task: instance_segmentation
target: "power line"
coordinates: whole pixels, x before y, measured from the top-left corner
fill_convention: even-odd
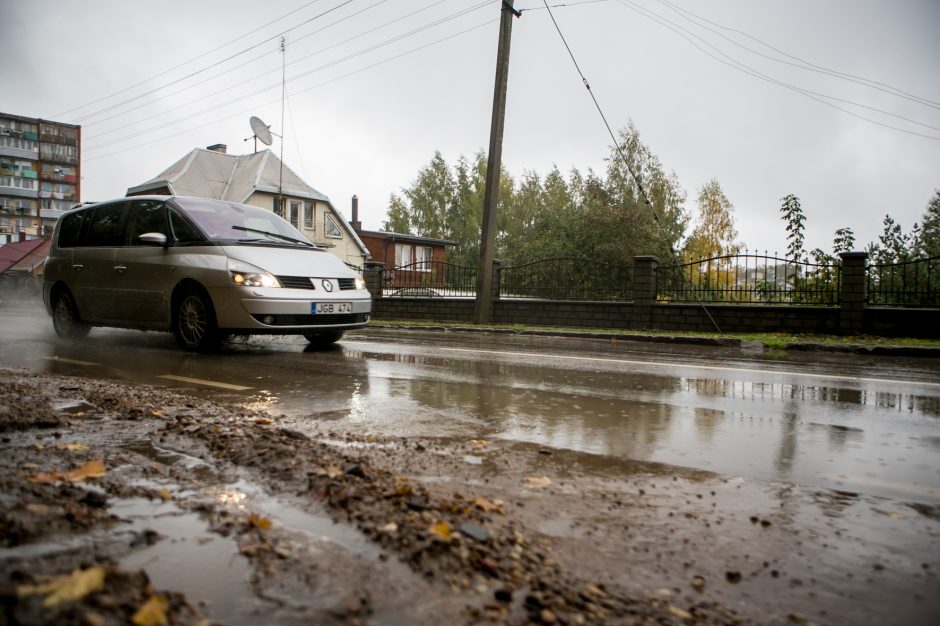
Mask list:
[[[940,137],[929,135],[884,123],[858,114],[828,101],[832,100],[871,110],[925,127],[938,130],[939,129],[896,114],[855,102],[805,89],[769,76],[735,59],[701,37],[669,19],[643,7],[638,6],[629,0],[616,0],[623,6],[643,16],[680,35],[701,52],[717,61],[753,77],[790,90],[859,119],[889,129],[933,140],[940,141]],[[720,58],[699,46],[692,38],[697,39],[724,58]]]
[[[631,165],[608,121],[585,75],[581,69],[552,12],[548,5],[547,0],[543,0],[546,9],[558,34],[562,41],[584,85],[591,97],[597,111],[613,142],[615,148],[637,187],[639,193],[652,215],[656,224],[665,236],[672,258],[674,266],[686,281],[690,282],[680,269],[677,254],[667,232],[650,200],[642,181]],[[699,302],[701,308],[719,334],[723,334],[719,326],[703,302]]]
[[[276,40],[290,32],[302,26],[339,9],[353,2],[353,0],[345,0],[338,5],[278,34],[268,38],[194,72],[131,98],[77,118],[75,122],[80,122],[101,113],[109,111],[154,93],[166,87],[179,83],[236,58],[271,41]]]
[[[843,72],[812,63],[775,47],[763,40],[743,31],[719,24],[684,8],[678,6],[666,0],[656,0],[678,13],[690,15],[699,20],[723,30],[738,34],[754,41],[785,57],[800,63],[790,63],[759,52],[745,46],[719,33],[713,29],[702,26],[724,38],[732,43],[749,51],[774,61],[809,71],[814,71],[875,89],[934,108],[940,109],[940,102],[921,97],[902,90],[889,84],[849,73]],[[687,16],[682,16],[691,21],[696,22]]]
[[[197,56],[192,58],[155,75],[112,93],[97,99],[75,107],[56,115],[55,118],[62,117],[67,114],[90,105],[96,104],[112,97],[128,91],[169,73],[205,56],[206,56],[259,31],[321,0],[311,0],[311,1],[267,23]]]
[[[486,0],[473,6],[391,38],[383,42],[376,44],[292,77],[288,82],[292,82],[310,75],[324,70],[415,35],[419,33],[465,15],[490,3]],[[149,133],[161,130],[168,125],[188,120],[191,115],[167,123],[163,123],[117,138],[96,145],[93,141],[86,144],[85,151],[90,152],[132,139]],[[270,84],[259,89],[224,103],[214,103],[210,110],[214,110],[242,99],[271,89],[275,84]],[[198,98],[169,110],[165,111],[161,115],[203,100],[217,96],[213,95]],[[269,73],[265,72],[240,82],[231,87],[237,87],[248,83]],[[326,50],[322,50],[303,58],[309,58]],[[337,45],[353,40],[359,36],[355,36]]]
[[[96,121],[83,124],[84,127],[87,128],[124,115],[131,112],[147,106],[163,98],[167,98],[187,91],[197,86],[203,86],[208,82],[224,75],[240,69],[244,69],[248,65],[279,51],[275,48],[259,55],[251,59],[240,65],[231,67],[213,75],[205,79],[198,85],[190,85],[160,97],[143,103],[137,106]],[[381,0],[362,9],[304,35],[293,40],[293,44],[314,35],[322,32],[386,2],[388,0]],[[140,122],[137,121],[106,131],[100,134],[108,134],[135,124]],[[177,109],[206,98],[199,98],[178,106],[171,110]],[[179,81],[175,81],[157,88],[153,91],[157,91],[185,79]],[[271,71],[260,74],[252,78],[257,78]],[[244,81],[233,86],[238,86],[248,81]],[[166,113],[169,111],[164,111],[161,115]]]
[[[450,40],[494,23],[499,20],[492,19],[439,39],[387,58],[323,82],[292,93],[288,97],[299,95],[383,65]],[[190,127],[178,132],[155,139],[149,143],[155,143],[190,133],[194,130],[244,115],[262,107],[277,104],[281,100],[275,99],[237,112],[223,117],[214,119],[198,125]],[[107,153],[87,158],[83,161],[93,161],[120,154],[139,147],[134,145]],[[254,95],[270,88],[269,87],[249,95]],[[227,104],[243,100],[243,97],[232,101]],[[123,139],[112,143],[120,143]]]

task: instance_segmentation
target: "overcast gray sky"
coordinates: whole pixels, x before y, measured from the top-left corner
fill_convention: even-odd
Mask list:
[[[159,2],[30,0],[4,3],[0,28],[0,111],[83,124],[83,201],[123,196],[127,188],[150,179],[193,148],[224,142],[232,154],[252,151],[248,118],[257,115],[284,137],[285,161],[348,216],[350,197],[358,193],[365,228],[381,226],[390,194],[409,184],[438,149],[451,164],[488,146],[500,1],[496,0],[163,0]],[[800,197],[807,217],[806,246],[829,249],[836,228],[851,226],[861,247],[878,237],[885,214],[891,214],[908,232],[940,183],[940,0],[556,0],[548,3],[613,127],[633,121],[643,140],[688,191],[687,209],[694,214],[697,189],[714,177],[734,204],[739,237],[751,249],[785,250],[785,234],[779,213],[780,197],[792,193]],[[602,170],[611,142],[540,0],[515,0],[524,15],[514,23],[503,161],[513,176],[529,169],[543,175],[552,167]],[[281,121],[281,57],[277,35],[286,31],[287,112]]]

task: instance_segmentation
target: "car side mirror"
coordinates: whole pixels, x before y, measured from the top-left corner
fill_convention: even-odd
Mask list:
[[[157,232],[150,232],[142,234],[138,237],[139,241],[145,244],[156,245],[166,247],[168,243],[167,235]]]

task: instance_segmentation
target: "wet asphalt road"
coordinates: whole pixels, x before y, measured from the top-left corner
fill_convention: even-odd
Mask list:
[[[626,458],[670,464],[772,482],[786,482],[933,504],[940,504],[940,360],[822,354],[766,354],[756,350],[561,338],[370,329],[352,333],[330,351],[310,351],[302,337],[271,337],[232,342],[218,355],[194,355],[180,351],[171,335],[95,328],[88,339],[73,342],[56,339],[48,316],[39,308],[4,305],[0,310],[0,367],[18,367],[93,378],[159,385],[313,421],[322,429],[400,435],[509,439],[597,454],[599,458]]]

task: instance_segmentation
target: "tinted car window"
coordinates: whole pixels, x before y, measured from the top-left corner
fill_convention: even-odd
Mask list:
[[[204,242],[204,237],[191,223],[176,210],[171,208],[169,212],[169,216],[174,240],[180,243],[189,243]]]
[[[127,204],[120,203],[111,205],[99,206],[92,209],[93,213],[90,217],[83,245],[88,246],[119,246],[123,244],[123,239],[121,226]]]
[[[131,245],[144,245],[139,239],[140,235],[154,232],[166,235],[167,231],[164,213],[164,203],[156,201],[142,201],[132,203],[129,215],[127,228],[128,238],[126,244]]]
[[[58,242],[58,247],[73,247],[78,245],[82,223],[87,211],[81,211],[65,216],[61,221]]]

